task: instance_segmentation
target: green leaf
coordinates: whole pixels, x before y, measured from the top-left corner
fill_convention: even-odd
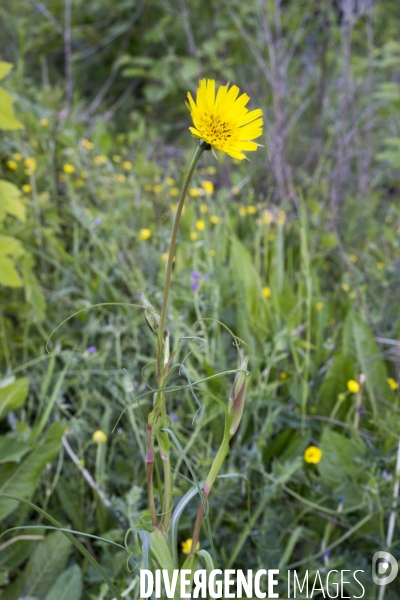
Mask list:
[[[356,466],[354,460],[356,456],[364,453],[365,448],[360,446],[359,440],[355,441],[347,438],[343,435],[336,432],[328,428],[324,428],[322,435],[320,445],[322,452],[322,458],[318,465],[319,472],[324,482],[331,486],[336,487],[344,483],[348,480],[355,474]]]
[[[82,574],[78,565],[74,565],[59,576],[55,583],[46,597],[45,600],[80,600],[82,593]]]
[[[33,494],[39,482],[43,470],[48,462],[56,456],[59,450],[61,439],[65,426],[62,422],[56,422],[50,427],[42,438],[40,443],[35,446],[30,453],[23,458],[19,464],[11,463],[6,463],[2,468],[0,472],[0,492],[13,494],[26,498],[30,498]],[[0,507],[0,520],[4,518],[18,507],[18,502],[11,499],[6,499],[1,502]]]
[[[11,63],[0,61],[0,80],[4,79],[5,76],[10,72],[13,67],[13,64]]]
[[[46,302],[38,281],[33,272],[34,262],[32,255],[27,253],[23,258],[21,265],[21,270],[25,286],[25,291],[26,301],[32,306],[35,311],[37,319],[40,321],[44,320],[46,306]]]
[[[4,435],[0,437],[0,464],[10,462],[14,462],[18,463],[25,454],[30,450],[29,446],[25,443],[17,441]]]
[[[7,213],[18,218],[24,223],[26,219],[26,212],[25,205],[20,201],[21,192],[15,185],[5,180],[0,180],[0,223],[2,223]]]
[[[23,125],[14,117],[13,104],[14,101],[11,95],[2,88],[0,86],[0,129],[7,130],[11,130],[22,129]]]
[[[27,396],[29,388],[29,379],[25,377],[16,380],[9,385],[0,389],[0,419],[5,417],[7,413],[20,407],[24,402]]]
[[[7,589],[3,591],[2,600],[16,600],[24,596],[38,597],[41,600],[45,599],[47,594],[55,583],[60,574],[65,568],[71,549],[71,542],[61,533],[56,531],[47,536],[44,541],[38,543],[30,559],[26,568],[13,583]]]
[[[0,234],[0,256],[11,256],[15,258],[18,258],[24,254],[24,250],[20,241],[15,238],[14,237]]]
[[[24,286],[16,269],[14,261],[8,257],[2,256],[1,259],[0,284],[1,285],[15,288]]]
[[[324,415],[330,415],[333,408],[338,399],[338,394],[346,392],[347,388],[347,382],[355,377],[355,361],[348,356],[339,351],[335,355],[332,362],[329,366],[326,373],[325,378],[321,386],[319,395],[321,402],[321,409]],[[343,410],[348,408],[347,400],[343,404]],[[342,406],[339,410],[342,411]],[[342,416],[340,411],[339,415]]]

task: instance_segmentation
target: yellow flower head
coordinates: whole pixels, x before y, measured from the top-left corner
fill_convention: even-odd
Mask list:
[[[113,155],[112,160],[116,163],[121,163],[122,159],[120,155]]]
[[[133,166],[132,162],[130,161],[124,161],[122,164],[123,168],[127,170],[131,170]]]
[[[219,217],[216,215],[211,215],[210,220],[211,223],[215,225],[218,224],[219,220]]]
[[[22,159],[22,157],[21,153],[17,152],[13,154],[13,158],[17,161],[23,160]]]
[[[277,224],[279,225],[283,225],[285,223],[286,217],[286,212],[282,210],[278,212]]]
[[[197,197],[204,194],[204,192],[202,188],[197,188],[198,187],[194,188],[190,188],[189,191],[189,195],[192,197]]]
[[[44,127],[47,127],[49,124],[49,120],[46,118],[42,118],[40,121],[40,125]]]
[[[97,165],[102,165],[106,163],[107,163],[107,156],[103,155],[98,155],[94,157],[94,163]]]
[[[123,174],[116,174],[115,177],[115,181],[122,183],[126,181],[126,176]]]
[[[243,217],[247,215],[247,208],[243,206],[242,205],[239,209],[239,215]]]
[[[87,139],[83,139],[82,141],[82,145],[85,149],[90,150],[94,148],[94,144]]]
[[[190,554],[190,552],[192,544],[192,538],[189,538],[182,542],[181,543],[182,554]],[[200,542],[197,542],[196,546],[196,550],[199,550],[200,548]]]
[[[271,295],[271,289],[268,287],[264,287],[262,291],[263,291],[263,295],[265,298],[269,298]]]
[[[315,305],[317,311],[321,311],[324,306],[324,302],[322,301],[318,301]]]
[[[393,391],[397,390],[399,386],[399,383],[395,380],[392,378],[388,378],[387,380],[390,387]]]
[[[358,261],[358,256],[356,254],[352,253],[349,255],[350,261],[354,263]]]
[[[169,192],[171,196],[178,196],[180,191],[178,187],[171,187]]]
[[[270,211],[266,211],[262,218],[262,223],[268,225],[273,221],[273,216],[271,212]]]
[[[210,174],[211,175],[216,174],[217,171],[215,166],[210,166],[206,168],[206,173]]]
[[[12,170],[16,170],[18,167],[17,163],[13,160],[8,160],[6,164],[7,164],[8,168]]]
[[[198,233],[196,231],[192,231],[190,234],[190,238],[192,241],[196,241],[198,238]]]
[[[196,227],[198,231],[204,231],[205,229],[205,222],[202,220],[197,220],[196,223]]]
[[[202,185],[206,193],[206,194],[210,195],[212,194],[214,190],[214,183],[208,180],[203,180],[202,183]]]
[[[92,438],[92,440],[97,444],[104,444],[107,440],[107,435],[101,430],[97,430],[93,433]]]
[[[216,253],[214,249],[210,249],[209,251],[209,255],[212,257],[213,257],[217,254]]]
[[[159,184],[157,184],[153,186],[153,191],[158,194],[159,193],[162,191],[162,186]]]
[[[173,178],[169,177],[167,177],[165,181],[166,181],[167,185],[172,186],[174,185],[175,181]]]
[[[24,164],[28,171],[28,172],[32,172],[36,170],[36,161],[33,157],[29,157],[24,160]]]
[[[202,214],[206,214],[208,212],[208,208],[207,204],[203,203],[202,203],[200,207],[200,211]]]
[[[256,151],[259,145],[254,140],[262,135],[263,122],[261,109],[249,111],[246,106],[250,98],[246,93],[239,95],[240,89],[235,85],[228,89],[228,84],[219,88],[216,95],[215,80],[201,79],[198,89],[195,102],[189,92],[187,106],[192,116],[194,127],[189,128],[194,137],[204,140],[214,148],[223,152],[234,158],[241,160],[246,158],[242,151]]]
[[[83,179],[87,179],[88,177],[88,173],[86,171],[82,171],[80,175],[81,178]]]
[[[378,262],[377,261],[376,266],[379,270],[383,270],[384,266],[384,263],[382,262]]]
[[[345,292],[349,292],[350,288],[350,285],[348,283],[344,283],[342,284],[342,288]]]
[[[161,254],[161,258],[165,263],[168,260],[169,254],[166,252]]]
[[[322,453],[321,449],[315,446],[311,445],[305,450],[304,455],[304,460],[308,463],[315,464],[319,463],[322,457]]]
[[[151,233],[150,229],[146,228],[142,228],[144,229],[140,229],[138,238],[139,238],[140,241],[144,241],[150,238],[151,234]]]
[[[63,169],[63,170],[66,174],[70,174],[74,173],[75,169],[75,167],[73,165],[69,164],[64,164]]]
[[[353,393],[357,393],[359,391],[360,387],[359,383],[357,381],[353,380],[349,380],[347,383],[347,387],[349,391]]]
[[[257,210],[256,206],[252,205],[249,205],[247,208],[247,213],[251,215],[252,215],[256,214]]]
[[[22,191],[25,193],[30,193],[31,191],[31,186],[28,184],[24,184],[22,187]]]

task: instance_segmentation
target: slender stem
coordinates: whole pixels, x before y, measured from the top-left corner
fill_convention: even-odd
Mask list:
[[[174,255],[180,218],[181,216],[186,195],[194,170],[200,157],[204,150],[202,147],[198,146],[196,150],[186,176],[179,201],[175,217],[172,233],[166,271],[162,304],[158,334],[157,369],[157,375],[160,380],[163,367],[162,362],[162,350],[168,300]]]

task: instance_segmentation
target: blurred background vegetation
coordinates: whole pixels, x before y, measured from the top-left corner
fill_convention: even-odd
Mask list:
[[[111,1],[107,0],[3,0],[0,7],[1,60],[15,65],[1,82],[0,103],[11,93],[17,123],[10,123],[0,111],[0,369],[0,492],[22,496],[46,510],[65,527],[123,545],[116,547],[94,537],[77,536],[127,598],[139,598],[139,588],[126,566],[124,536],[146,510],[144,455],[144,422],[151,405],[155,345],[139,307],[141,290],[159,308],[170,232],[179,188],[195,144],[188,130],[191,118],[183,102],[188,91],[195,92],[200,76],[237,84],[251,96],[250,107],[264,109],[265,123],[264,147],[240,164],[225,156],[203,155],[185,207],[175,263],[168,322],[176,344],[181,337],[186,369],[176,369],[174,383],[181,386],[238,366],[229,332],[212,319],[219,319],[250,346],[252,376],[244,417],[220,478],[210,498],[210,518],[220,568],[362,569],[367,598],[377,597],[370,578],[371,555],[388,545],[399,560],[398,533],[387,539],[399,438],[400,228],[400,14],[397,0],[212,0]],[[29,505],[4,497],[0,501],[1,531],[23,526],[0,539],[1,600],[113,597],[95,569],[61,533],[47,530],[48,522]],[[200,481],[205,476],[221,439],[221,411],[208,397],[209,392],[227,400],[233,377],[228,375],[202,383],[194,398],[188,387],[169,396],[170,425]],[[191,475],[180,453],[175,449],[175,487],[178,498],[191,487]],[[178,543],[190,537],[198,502],[190,503],[180,522]],[[308,446],[320,446],[323,458],[316,465],[303,460]],[[396,581],[386,589],[386,598],[400,598]],[[134,558],[141,559],[133,534],[127,539]],[[360,588],[347,585],[347,595],[358,595]],[[211,548],[204,530],[202,547]]]

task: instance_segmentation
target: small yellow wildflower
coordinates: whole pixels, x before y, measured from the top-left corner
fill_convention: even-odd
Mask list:
[[[247,211],[246,207],[242,206],[239,209],[239,215],[243,217],[245,217],[247,213]]]
[[[262,223],[268,225],[273,221],[273,216],[271,212],[270,211],[266,211],[263,216],[262,219]]]
[[[153,191],[157,194],[161,192],[162,188],[163,187],[159,184],[157,184],[153,186]]]
[[[144,241],[150,238],[151,234],[151,233],[150,229],[146,228],[142,228],[144,229],[140,229],[138,238],[140,241]]]
[[[22,187],[22,191],[27,194],[31,192],[31,186],[28,184],[24,184]]]
[[[200,211],[202,214],[206,214],[208,212],[208,208],[207,204],[203,203],[200,207]]]
[[[215,225],[219,223],[219,217],[216,215],[211,215],[210,218],[210,222]]]
[[[21,153],[17,152],[13,154],[13,158],[17,161],[21,161],[22,160],[22,156]]]
[[[210,174],[211,175],[216,174],[217,171],[215,166],[210,166],[206,168],[206,173]]]
[[[350,288],[350,285],[347,283],[343,283],[341,287],[342,287],[342,288],[345,292],[349,292]]]
[[[315,305],[316,309],[318,312],[321,311],[324,306],[324,302],[322,301],[318,301]]]
[[[76,186],[79,187],[85,186],[84,185],[84,181],[82,179],[78,178],[76,181]]]
[[[270,241],[274,241],[275,239],[275,233],[271,232],[270,234],[269,232],[268,239]]]
[[[360,386],[358,382],[354,380],[349,380],[347,383],[347,387],[350,392],[355,393],[359,392]]]
[[[192,544],[192,538],[189,538],[182,542],[181,543],[182,554],[190,554],[190,552]],[[199,550],[200,548],[200,542],[198,541],[196,545],[196,550]]]
[[[256,206],[252,205],[249,205],[247,208],[247,213],[250,215],[252,215],[256,214],[257,210]]]
[[[42,118],[40,121],[40,125],[44,127],[47,127],[49,124],[49,120],[46,118]]]
[[[226,153],[235,159],[241,160],[246,158],[242,151],[256,151],[259,145],[254,140],[262,135],[263,122],[261,109],[250,111],[245,107],[250,99],[246,93],[239,96],[240,89],[234,85],[228,90],[228,85],[220,87],[216,93],[214,80],[201,79],[195,102],[189,92],[187,106],[191,114],[194,127],[189,128],[194,137],[203,139],[214,148]]]
[[[211,195],[214,191],[214,183],[208,180],[203,180],[202,183],[202,185],[206,193],[206,194]]]
[[[165,179],[167,185],[172,186],[174,185],[175,181],[173,178],[169,177],[167,177],[166,180]]]
[[[202,220],[197,220],[196,223],[196,227],[198,231],[204,231],[205,229],[205,222]]]
[[[281,372],[280,375],[280,379],[283,381],[287,379],[288,377],[287,373],[285,372]]]
[[[232,186],[231,193],[234,195],[238,195],[240,190],[236,187],[234,186],[233,188]]]
[[[82,171],[80,175],[81,178],[83,179],[87,179],[88,177],[88,173],[86,171]]]
[[[115,180],[118,182],[122,183],[126,181],[126,176],[123,174],[116,174],[115,176]]]
[[[130,161],[124,161],[122,164],[123,168],[127,170],[131,170],[133,166],[132,162]]]
[[[75,169],[75,167],[73,165],[69,164],[64,164],[63,166],[63,170],[66,174],[70,174],[74,173]]]
[[[94,144],[87,139],[83,139],[82,141],[82,145],[85,149],[90,150],[92,150],[94,148]]]
[[[393,391],[397,390],[399,386],[399,384],[396,380],[392,378],[388,378],[387,380],[390,387]]]
[[[37,140],[32,140],[31,144],[33,148],[38,148],[39,146],[39,144]]]
[[[169,192],[171,196],[178,196],[180,191],[178,187],[171,187]]]
[[[16,162],[13,160],[8,160],[6,164],[10,170],[16,170],[18,167],[17,162]]]
[[[318,464],[320,461],[322,457],[322,453],[321,449],[315,446],[311,445],[305,450],[304,455],[304,459],[307,463],[314,464]]]
[[[268,287],[263,287],[262,293],[263,291],[263,295],[265,298],[269,298],[271,295],[271,289]]]
[[[384,269],[384,263],[382,262],[377,262],[376,265],[377,269],[382,270]]]
[[[92,439],[95,443],[100,445],[105,443],[107,440],[107,435],[101,430],[97,430],[93,433],[92,438]]]
[[[170,204],[170,208],[171,212],[176,212],[177,208],[177,205],[175,204]]]
[[[162,253],[161,255],[161,259],[165,262],[168,260],[169,254],[165,252],[166,253]]]
[[[98,155],[94,157],[94,163],[99,166],[100,165],[106,164],[108,159],[107,160],[107,156],[103,155]]]
[[[192,241],[196,241],[198,238],[198,233],[196,231],[192,231],[190,234],[190,238]]]
[[[283,225],[285,223],[286,219],[286,212],[282,210],[278,212],[277,224],[279,225]]]
[[[120,155],[113,155],[112,160],[116,163],[121,163],[122,159]]]
[[[145,191],[152,191],[153,187],[151,184],[145,184],[144,187]]]
[[[192,197],[197,197],[201,195],[203,195],[204,192],[203,189],[197,187],[195,188],[190,188],[189,191],[189,195]]]
[[[209,251],[209,255],[212,257],[214,257],[216,253],[217,252],[213,249],[210,249]]]
[[[354,263],[358,261],[358,256],[356,254],[352,253],[349,256],[350,261]]]

